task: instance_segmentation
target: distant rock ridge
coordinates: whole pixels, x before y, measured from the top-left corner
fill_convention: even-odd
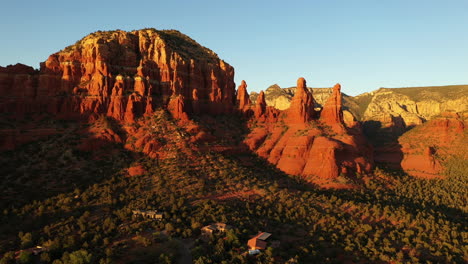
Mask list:
[[[446,111],[450,111],[461,112],[468,111],[468,85],[451,85],[449,86],[444,86],[397,88],[381,88],[375,91],[355,96],[350,96],[342,94],[343,101],[344,115],[349,117],[353,116],[357,121],[373,121],[380,122],[381,127],[395,127],[401,130],[412,126],[421,124]],[[265,92],[265,100],[267,105],[282,110],[289,108],[292,99],[296,91],[296,87],[286,88],[281,88],[277,85],[272,85]],[[322,107],[332,94],[333,88],[307,88],[313,93],[316,103],[316,107]],[[252,101],[255,102],[255,93],[253,93]]]

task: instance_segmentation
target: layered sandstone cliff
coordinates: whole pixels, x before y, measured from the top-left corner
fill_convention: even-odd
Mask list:
[[[0,68],[0,111],[13,113],[19,117],[27,113],[48,113],[68,118],[90,116],[94,114],[105,114],[120,121],[133,122],[144,114],[150,114],[157,105],[167,107],[175,118],[185,119],[193,112],[212,114],[232,112],[235,102],[234,68],[218,58],[214,52],[201,46],[190,38],[175,30],[165,30],[145,29],[130,32],[120,31],[97,32],[87,36],[73,45],[52,55],[42,64],[39,72],[19,66]]]

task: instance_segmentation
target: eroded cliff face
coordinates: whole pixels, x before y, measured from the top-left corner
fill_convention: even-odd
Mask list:
[[[29,113],[48,113],[67,118],[82,118],[97,114],[104,114],[112,117],[119,121],[130,123],[145,114],[150,114],[157,105],[167,107],[175,118],[185,119],[194,112],[211,114],[228,113],[232,111],[235,104],[235,86],[233,81],[234,69],[228,64],[221,60],[210,50],[201,46],[193,40],[175,30],[161,31],[150,29],[129,32],[119,31],[96,32],[87,36],[73,45],[52,55],[42,64],[39,73],[18,65],[0,69],[0,110],[5,113],[9,112],[19,116]]]
[[[452,86],[430,87],[394,88],[382,88],[376,91],[355,97],[356,101],[361,101],[362,120],[367,121],[371,120],[381,122],[382,127],[388,127],[392,126],[407,127],[418,125],[439,115],[443,112],[449,111],[462,112],[468,110],[468,86],[464,85],[456,85]]]
[[[336,85],[332,93],[325,105],[321,117],[314,109],[314,98],[310,90],[306,88],[306,83],[303,78],[299,78],[297,91],[294,96],[290,107],[284,111],[280,111],[270,106],[266,106],[265,95],[262,90],[256,101],[256,109],[274,109],[280,113],[276,115],[276,122],[266,122],[274,117],[268,117],[273,110],[268,111],[264,110],[265,119],[257,119],[261,115],[256,114],[249,124],[251,130],[244,141],[249,148],[288,174],[299,175],[310,182],[319,183],[324,179],[335,180],[341,176],[353,177],[357,174],[365,174],[371,172],[373,164],[372,149],[367,143],[359,129],[349,129],[344,126],[340,88],[340,84]]]
[[[465,117],[461,114],[453,112],[444,112],[439,116],[430,121],[407,132],[400,137],[399,141],[403,158],[401,162],[401,166],[408,174],[419,177],[430,178],[440,177],[443,174],[444,164],[449,158],[453,156],[460,159],[468,160],[468,152],[466,122]]]

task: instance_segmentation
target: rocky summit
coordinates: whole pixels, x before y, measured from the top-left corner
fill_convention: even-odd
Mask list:
[[[50,56],[45,62],[41,63],[41,69],[36,72],[21,64],[0,69],[0,103],[2,112],[11,112],[19,117],[31,113],[48,113],[66,118],[91,118],[97,114],[105,114],[119,121],[132,122],[145,114],[151,114],[157,105],[166,107],[175,117],[185,119],[195,111],[214,114],[231,112],[235,99],[234,69],[219,58],[214,52],[201,46],[190,38],[175,30],[160,31],[152,29],[146,29],[131,32],[119,31],[96,32],[85,37],[74,44]]]

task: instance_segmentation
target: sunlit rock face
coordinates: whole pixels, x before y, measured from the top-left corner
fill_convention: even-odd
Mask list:
[[[44,112],[69,118],[86,117],[95,114],[106,114],[120,121],[131,122],[146,113],[150,114],[156,105],[167,107],[176,118],[185,119],[195,111],[207,114],[229,113],[234,110],[235,99],[234,69],[210,50],[201,46],[187,36],[175,30],[161,31],[150,29],[129,32],[119,31],[95,32],[61,51],[51,55],[45,62],[41,63],[41,69],[36,72],[32,68],[22,65],[18,65],[0,68],[0,110],[20,116],[26,113]]]

